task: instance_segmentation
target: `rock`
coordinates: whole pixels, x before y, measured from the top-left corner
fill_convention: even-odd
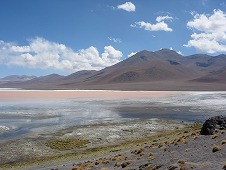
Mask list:
[[[200,133],[202,134],[200,135],[210,135],[215,134],[213,133],[217,130],[226,130],[226,116],[221,116],[223,115],[219,116],[212,117],[205,121],[205,123],[203,125]]]

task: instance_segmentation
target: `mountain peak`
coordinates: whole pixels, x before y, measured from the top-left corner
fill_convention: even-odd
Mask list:
[[[176,52],[176,51],[169,49],[164,48],[162,49],[154,52],[160,57],[157,58],[164,59],[175,61],[180,62],[183,57],[183,56]]]
[[[180,55],[179,53],[171,49],[163,48],[157,51],[155,51],[155,53],[163,55],[169,55],[173,54]]]
[[[150,51],[146,50],[143,50],[138,52],[134,55],[146,55],[150,54]]]
[[[174,50],[166,48],[161,48],[161,49],[156,51],[156,52],[159,51],[174,51]]]

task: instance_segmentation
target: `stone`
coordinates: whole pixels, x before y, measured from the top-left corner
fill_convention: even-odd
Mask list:
[[[203,125],[200,133],[202,134],[200,135],[213,135],[215,131],[220,130],[226,130],[226,116],[221,116],[223,115],[219,116],[212,117],[205,121],[205,123]]]

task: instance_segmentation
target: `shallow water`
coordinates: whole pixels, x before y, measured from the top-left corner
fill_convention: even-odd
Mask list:
[[[211,116],[218,115],[226,115],[226,92],[185,92],[172,95],[162,98],[163,97],[155,98],[143,98],[141,99],[133,98],[125,100],[108,100],[92,98],[74,99],[73,98],[67,99],[40,99],[6,100],[0,100],[0,138],[9,138],[31,133],[46,133],[71,126],[81,125],[96,124],[110,122],[118,122],[139,119],[166,119],[184,121],[203,121]]]

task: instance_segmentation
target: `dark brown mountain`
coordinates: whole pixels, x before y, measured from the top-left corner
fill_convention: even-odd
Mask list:
[[[76,81],[83,78],[90,76],[96,73],[98,71],[94,70],[81,70],[83,71],[79,71],[69,75],[65,77],[64,76],[64,80],[76,80]]]
[[[183,57],[177,53],[171,50],[164,49],[157,52],[142,51],[127,59],[119,63],[112,66],[106,68],[89,77],[84,80],[87,83],[93,84],[102,83],[115,83],[134,82],[138,82],[157,81],[190,79],[191,78],[200,75],[195,71],[188,68],[183,64],[179,61]]]
[[[166,49],[162,49],[160,50],[155,52],[158,56],[158,58],[172,61],[181,62],[183,60],[183,56],[175,51],[174,50]]]
[[[198,70],[202,72],[204,72],[204,74],[209,73],[213,71],[216,71],[220,69],[226,65],[226,55],[222,55],[216,56],[214,57],[202,54],[195,54],[197,55],[193,55],[186,57],[185,58],[184,63],[187,63],[188,67],[192,69]]]
[[[17,83],[8,83],[0,86],[1,87],[16,87],[32,89],[102,89],[132,90],[226,90],[225,80],[226,66],[226,55],[211,56],[203,54],[197,54],[185,57],[172,50],[167,49],[163,49],[158,51],[152,52],[145,50],[137,53],[133,56],[126,59],[112,66],[103,69],[99,71],[90,70],[90,71],[85,70],[74,73],[68,76],[62,76],[54,74],[52,75],[36,78],[25,82]]]
[[[198,82],[207,82],[214,83],[219,82],[226,83],[226,67],[224,67],[222,68],[217,71],[210,72],[209,74],[199,78],[193,80],[191,81]]]
[[[167,49],[163,49],[156,52],[150,52],[145,50],[140,52],[129,58],[121,62],[97,72],[91,76],[82,81],[87,84],[96,84],[100,83],[104,84],[132,82],[139,82],[160,81],[164,81],[171,80],[177,81],[184,80],[188,80],[200,77],[203,75],[198,69],[192,69],[187,65],[183,56],[179,54],[172,50]]]

